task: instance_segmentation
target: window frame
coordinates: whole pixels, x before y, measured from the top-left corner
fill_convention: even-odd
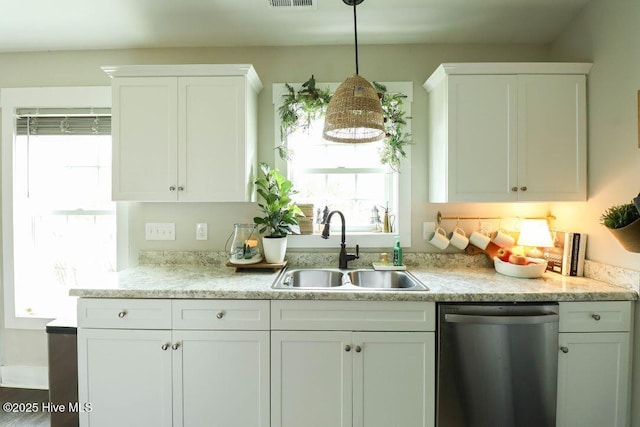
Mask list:
[[[396,222],[397,232],[389,233],[361,232],[347,232],[348,239],[347,244],[349,248],[358,245],[362,248],[389,248],[394,246],[395,236],[399,236],[403,247],[411,247],[411,146],[406,146],[407,157],[402,161],[401,173],[393,172],[393,184],[396,197],[390,209],[396,216]],[[286,161],[281,159],[277,154],[275,148],[281,144],[280,126],[281,122],[278,112],[279,108],[282,104],[283,95],[287,93],[287,89],[284,83],[275,83],[272,87],[272,100],[274,107],[274,165],[288,177],[288,166]],[[334,233],[326,240],[317,235],[289,235],[288,248],[303,248],[307,249],[318,248],[334,248],[340,245],[340,233]],[[396,92],[406,95],[404,106],[407,119],[407,132],[411,134],[411,114],[413,99],[413,82],[379,82],[387,87],[388,92]],[[327,88],[333,93],[341,83],[316,83],[316,87]],[[288,84],[297,91],[301,89],[302,83]],[[334,218],[331,225],[338,225],[339,221]]]
[[[52,318],[30,317],[17,317],[15,311],[14,270],[13,202],[13,179],[15,159],[14,151],[15,137],[15,109],[20,108],[71,108],[78,107],[111,108],[111,86],[89,86],[87,87],[57,87],[9,88],[0,90],[0,107],[2,111],[2,227],[3,243],[2,264],[3,270],[2,274],[4,327],[12,329],[43,329]],[[122,247],[128,243],[120,241],[121,232],[118,228],[117,237],[117,259],[120,259]],[[119,227],[122,217],[119,213],[121,206],[116,206],[116,222]]]

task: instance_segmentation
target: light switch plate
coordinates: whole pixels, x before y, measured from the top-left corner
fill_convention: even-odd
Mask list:
[[[145,223],[145,240],[175,240],[175,223]]]

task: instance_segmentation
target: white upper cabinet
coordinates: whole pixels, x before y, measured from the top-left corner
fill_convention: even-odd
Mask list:
[[[592,64],[520,63],[489,64],[442,64],[424,84],[429,94],[430,137],[429,158],[429,202],[586,201],[586,76]]]
[[[179,66],[128,66],[103,68],[113,79],[113,200],[129,201],[243,202],[254,200],[253,181],[256,174],[257,129],[257,95],[263,86],[251,65],[183,65]]]

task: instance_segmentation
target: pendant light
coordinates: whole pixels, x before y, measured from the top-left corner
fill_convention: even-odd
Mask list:
[[[384,137],[384,121],[381,102],[375,89],[368,81],[359,75],[358,60],[357,25],[356,6],[365,0],[342,0],[346,4],[353,7],[355,44],[355,57],[356,73],[345,80],[337,89],[333,95],[327,107],[323,135],[324,139],[335,142],[350,143],[361,143],[378,141]]]

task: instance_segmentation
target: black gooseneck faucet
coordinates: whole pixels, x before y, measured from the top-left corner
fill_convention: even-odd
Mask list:
[[[332,216],[337,213],[340,216],[342,224],[341,231],[341,247],[339,255],[339,268],[344,269],[348,269],[348,262],[359,258],[359,247],[360,246],[356,245],[356,254],[348,254],[346,251],[346,233],[345,218],[342,212],[335,210],[330,212],[327,218],[321,235],[323,239],[328,239],[330,232],[330,221]]]

